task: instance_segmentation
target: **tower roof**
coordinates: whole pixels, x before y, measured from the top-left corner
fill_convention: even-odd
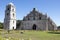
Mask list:
[[[11,2],[7,5],[11,5],[13,6],[15,5]]]

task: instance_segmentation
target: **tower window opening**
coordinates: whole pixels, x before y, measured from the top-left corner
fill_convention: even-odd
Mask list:
[[[11,10],[14,12],[14,9]]]
[[[7,17],[9,14],[10,13],[7,13]]]
[[[9,10],[9,9],[10,8],[6,9]]]
[[[13,16],[14,18],[14,14],[13,12]]]
[[[13,22],[14,24],[14,21]]]

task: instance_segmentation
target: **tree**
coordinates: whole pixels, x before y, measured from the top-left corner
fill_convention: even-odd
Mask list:
[[[3,29],[3,23],[0,22],[0,29]]]
[[[22,20],[17,20],[16,23],[16,28],[18,29],[20,27],[21,23]]]
[[[57,27],[60,28],[60,26]]]

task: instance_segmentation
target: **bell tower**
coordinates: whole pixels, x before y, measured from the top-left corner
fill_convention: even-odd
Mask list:
[[[16,28],[16,14],[15,7],[13,3],[8,3],[10,4],[6,5],[5,13],[4,24],[4,29],[9,30],[17,29]]]

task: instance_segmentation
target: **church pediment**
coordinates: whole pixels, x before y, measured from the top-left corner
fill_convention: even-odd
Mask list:
[[[38,20],[42,18],[42,16],[44,16],[41,12],[37,11],[34,7],[33,9],[28,15],[23,18],[23,20]]]
[[[37,11],[36,10],[34,7],[33,10],[25,17],[34,16],[42,16],[42,13],[41,13]]]

